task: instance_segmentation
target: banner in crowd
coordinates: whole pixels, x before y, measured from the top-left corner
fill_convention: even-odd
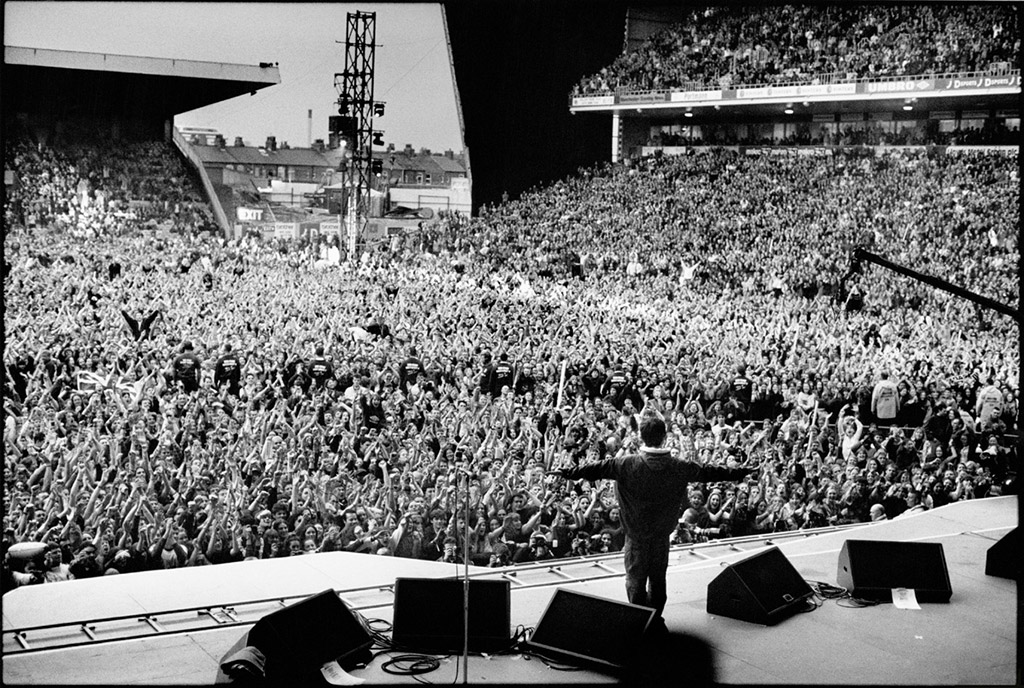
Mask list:
[[[318,220],[311,222],[302,222],[298,223],[298,236],[303,239],[311,240],[315,240],[321,235],[321,224]]]
[[[574,108],[600,108],[621,104],[641,105],[667,102],[697,102],[723,100],[754,100],[768,98],[799,98],[862,94],[870,95],[879,94],[898,96],[912,96],[949,91],[988,90],[995,92],[1020,91],[1021,78],[1018,72],[1010,74],[993,74],[973,73],[950,77],[912,76],[896,79],[849,81],[840,83],[773,86],[746,88],[694,91],[630,93],[572,97],[570,105]]]
[[[816,84],[796,86],[772,86],[752,88],[742,88],[731,91],[726,91],[726,97],[737,99],[780,98],[794,98],[827,95],[847,95],[856,93],[857,84],[851,83],[841,83],[839,84]]]
[[[719,90],[715,91],[703,91],[673,92],[669,99],[674,102],[700,101],[703,100],[721,100],[723,97],[723,91]]]
[[[615,102],[615,95],[603,95],[601,96],[590,96],[574,97],[572,101],[573,107],[600,106],[613,105]]]
[[[320,234],[324,236],[329,236],[333,235],[339,238],[339,240],[342,239],[342,228],[340,220],[320,221]]]
[[[362,238],[365,243],[376,243],[384,240],[386,233],[385,225],[382,222],[371,220],[364,225],[362,234]]]
[[[876,82],[867,82],[859,84],[858,93],[871,94],[883,93],[888,94],[917,94],[924,91],[931,91],[936,90],[935,80],[926,77],[918,78],[910,77],[910,78]]]
[[[645,93],[623,94],[617,96],[617,102],[625,104],[663,102],[668,100],[668,93],[661,93],[656,92],[652,93]]]
[[[275,233],[274,236],[280,239],[296,239],[298,236],[298,223],[290,222],[279,222],[274,224]]]
[[[939,80],[938,89],[945,90],[987,89],[1018,88],[1022,85],[1020,74],[1009,74],[1005,75],[978,75],[962,78],[958,77]]]

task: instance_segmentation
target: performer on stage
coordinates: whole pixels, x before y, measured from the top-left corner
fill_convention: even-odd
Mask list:
[[[615,479],[622,524],[625,531],[625,581],[629,602],[655,608],[659,615],[654,623],[664,627],[662,615],[667,599],[666,576],[669,554],[669,537],[687,500],[687,486],[690,481],[702,482],[740,479],[757,469],[745,467],[730,468],[707,466],[674,458],[664,444],[667,433],[664,419],[657,412],[645,411],[640,422],[640,439],[644,444],[639,453],[553,471],[566,478],[594,480],[604,478]]]

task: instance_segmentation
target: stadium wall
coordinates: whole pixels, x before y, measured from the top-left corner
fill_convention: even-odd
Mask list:
[[[623,3],[604,1],[570,3],[565,0],[503,0],[499,2],[449,2],[444,5],[465,129],[465,142],[473,157],[473,209],[500,201],[505,192],[513,198],[536,185],[572,175],[579,167],[612,159],[607,140],[612,116],[574,117],[566,105],[572,88],[584,74],[593,73],[610,64],[622,50],[626,11]]]

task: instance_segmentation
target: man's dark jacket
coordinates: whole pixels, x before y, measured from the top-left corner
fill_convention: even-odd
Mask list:
[[[688,503],[687,486],[690,481],[702,482],[743,479],[751,469],[704,466],[672,457],[668,448],[643,447],[639,453],[560,470],[566,478],[591,480],[606,478],[616,479],[616,491],[622,521],[627,537],[638,540],[667,538],[676,527],[682,508]]]

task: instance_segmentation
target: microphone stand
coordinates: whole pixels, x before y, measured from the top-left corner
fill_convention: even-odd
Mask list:
[[[470,503],[469,494],[469,475],[468,471],[463,474],[465,500],[463,557],[464,561],[463,602],[464,606],[463,613],[464,626],[463,665],[463,685],[468,684],[469,607],[469,572],[468,568],[469,522]]]

